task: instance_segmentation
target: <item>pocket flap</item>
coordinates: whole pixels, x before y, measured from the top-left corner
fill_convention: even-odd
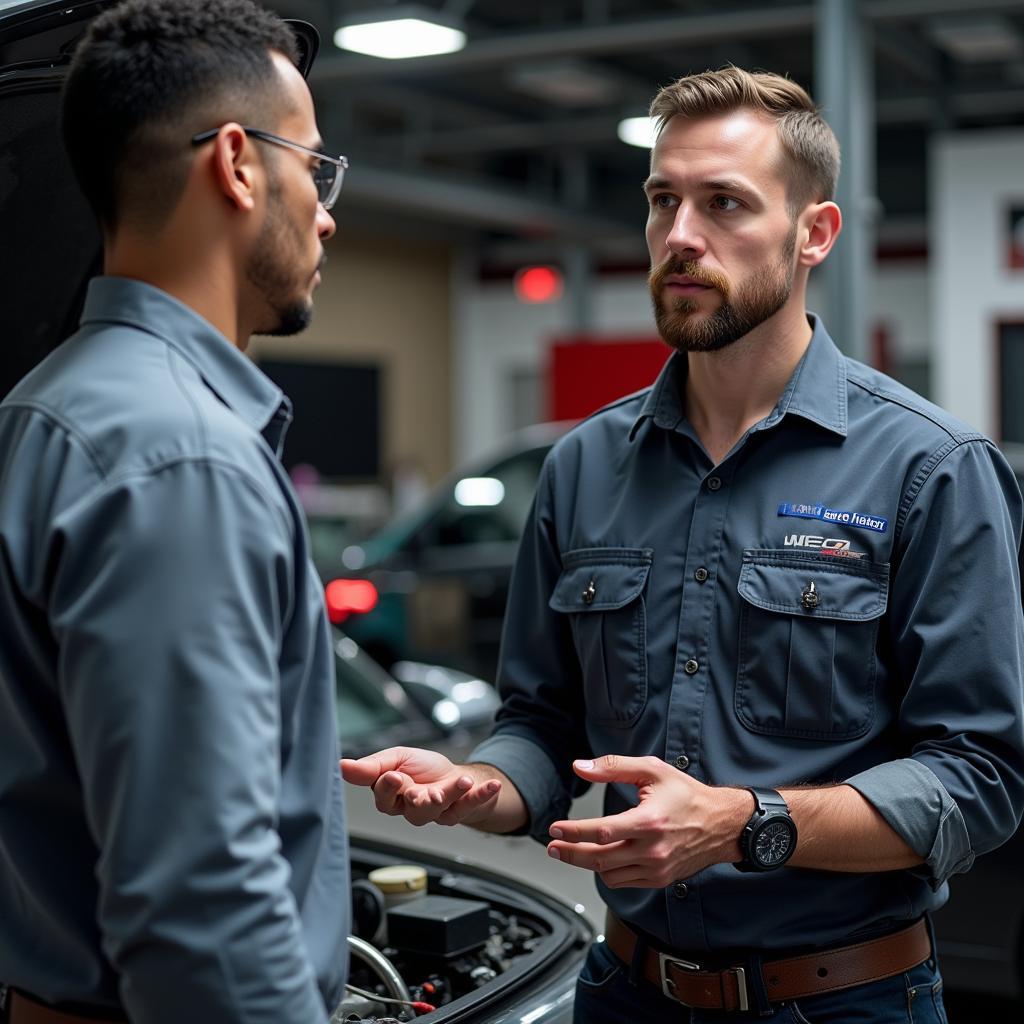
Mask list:
[[[738,587],[740,595],[751,604],[765,610],[806,617],[856,621],[866,621],[879,617],[886,610],[888,589],[888,566],[865,560],[851,560],[830,556],[787,554],[781,555],[765,551],[747,551],[744,556]],[[804,598],[809,591],[814,597]]]
[[[568,552],[563,556],[563,569],[549,601],[549,606],[556,611],[569,612],[607,611],[623,607],[636,599],[645,586],[653,556],[653,549],[611,548],[581,549]]]

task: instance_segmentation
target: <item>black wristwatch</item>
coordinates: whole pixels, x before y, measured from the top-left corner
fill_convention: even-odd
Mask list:
[[[755,811],[739,836],[743,860],[733,865],[739,870],[745,872],[765,872],[779,868],[789,860],[796,848],[797,830],[786,803],[779,793],[771,789],[755,787],[748,787],[755,799]]]

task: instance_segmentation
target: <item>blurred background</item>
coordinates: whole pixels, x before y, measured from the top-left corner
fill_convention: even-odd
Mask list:
[[[647,172],[648,149],[623,141],[629,118],[642,118],[656,89],[684,73],[733,64],[785,73],[811,90],[844,145],[840,196],[846,223],[838,248],[812,280],[811,303],[847,352],[890,373],[999,440],[1023,468],[1024,412],[1014,388],[1024,370],[1024,3],[1017,1],[888,0],[755,3],[729,0],[455,0],[371,6],[364,0],[296,0],[271,5],[317,25],[323,42],[311,81],[327,148],[351,159],[312,330],[298,338],[255,342],[252,353],[290,392],[299,411],[286,455],[302,480],[339,486],[309,501],[362,529],[411,503],[454,468],[484,456],[517,429],[542,421],[572,419],[651,381],[667,354],[654,333],[645,281],[644,204],[639,186]],[[446,54],[394,60],[339,49],[353,23],[411,16],[462,32],[462,48]],[[400,33],[392,21],[383,43],[394,47]],[[412,42],[430,41],[421,27]]]
[[[811,90],[844,148],[839,196],[846,224],[836,251],[812,277],[809,302],[847,353],[890,374],[996,439],[1020,474],[1024,474],[1024,8],[1023,0],[825,0],[757,3],[734,0],[439,0],[421,5],[306,0],[273,6],[318,25],[323,47],[311,77],[323,138],[351,160],[312,329],[300,338],[255,341],[252,354],[289,389],[298,413],[286,456],[304,493],[333,619],[381,663],[408,675],[407,659],[454,667],[492,681],[510,566],[541,461],[549,446],[571,422],[653,380],[668,354],[655,335],[646,285],[645,204],[639,187],[649,168],[647,105],[659,87],[686,73],[732,64],[786,74]],[[1024,891],[1021,836],[953,884],[954,900],[940,918],[953,1019],[993,1019],[1024,1007]],[[596,907],[591,883],[508,841],[460,836],[458,849],[521,872],[528,863],[542,883]],[[401,58],[367,55],[366,23],[391,20],[379,45],[399,47],[398,18],[415,17],[456,32],[450,53]],[[416,842],[450,842],[443,830],[421,830]],[[367,797],[352,795],[358,828]],[[407,45],[422,45],[428,33],[420,27]]]
[[[792,0],[427,0],[419,4],[342,0],[282,0],[267,6],[317,26],[322,46],[310,79],[326,150],[350,159],[311,330],[291,339],[254,338],[249,354],[288,392],[297,409],[284,457],[309,516],[314,553],[337,634],[339,728],[353,754],[395,742],[422,742],[464,753],[491,719],[498,644],[511,564],[543,456],[569,425],[611,400],[651,383],[669,354],[655,334],[646,281],[644,181],[652,133],[645,109],[658,88],[684,74],[731,64],[786,74],[811,90],[844,147],[839,194],[845,224],[837,249],[811,279],[809,303],[845,352],[892,375],[997,440],[1021,478],[1024,466],[1024,0]],[[939,919],[948,980],[966,1020],[998,1019],[1024,1007],[1024,840],[1019,836],[954,883],[954,899]],[[37,281],[79,249],[86,223],[12,202],[3,207],[7,225],[29,216],[39,243],[27,254],[0,245],[3,278]],[[550,861],[530,841],[458,835],[462,856],[498,863],[598,912],[591,880]],[[5,311],[1,394],[73,324],[35,303]],[[352,793],[353,826],[444,851],[454,839],[446,829],[421,830],[372,814],[365,793]],[[53,118],[18,113],[7,124],[25,152],[54,144]],[[15,197],[17,155],[0,145],[0,196]],[[54,190],[71,188],[58,155],[39,173],[54,174]]]

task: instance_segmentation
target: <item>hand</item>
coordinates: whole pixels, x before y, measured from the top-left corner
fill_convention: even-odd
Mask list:
[[[444,825],[472,824],[486,817],[493,811],[501,789],[501,781],[491,777],[485,777],[479,766],[457,766],[441,753],[415,748],[393,747],[356,760],[343,758],[339,764],[346,782],[372,788],[377,809],[386,814],[403,816],[411,823],[418,826],[432,822]]]
[[[753,811],[753,797],[745,790],[709,787],[653,756],[638,758],[608,755],[593,761],[574,761],[573,770],[587,781],[629,783],[638,787],[639,805],[619,814],[588,820],[555,822],[548,831],[554,840],[548,847],[549,855],[566,863],[594,871],[610,888],[629,887],[664,888],[679,879],[689,878],[712,863],[740,860],[739,835]]]

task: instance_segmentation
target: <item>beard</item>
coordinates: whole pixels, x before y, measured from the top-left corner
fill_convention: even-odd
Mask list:
[[[269,184],[267,212],[246,270],[247,278],[268,308],[267,320],[258,323],[255,333],[271,336],[290,336],[300,333],[311,324],[313,316],[313,301],[302,294],[302,283],[295,269],[303,263],[300,255],[302,248],[296,227],[289,218],[282,202],[280,186],[272,179]],[[325,261],[322,256],[318,268]]]
[[[724,274],[704,267],[694,261],[687,261],[671,256],[649,273],[649,283],[657,328],[664,342],[681,352],[712,352],[724,349],[763,323],[781,309],[791,296],[794,273],[792,258],[795,251],[796,227],[794,223],[778,259],[757,269],[749,278],[734,289]],[[722,297],[720,305],[711,313],[701,316],[699,302],[685,297],[666,302],[663,289],[668,275],[685,275],[718,291]]]

